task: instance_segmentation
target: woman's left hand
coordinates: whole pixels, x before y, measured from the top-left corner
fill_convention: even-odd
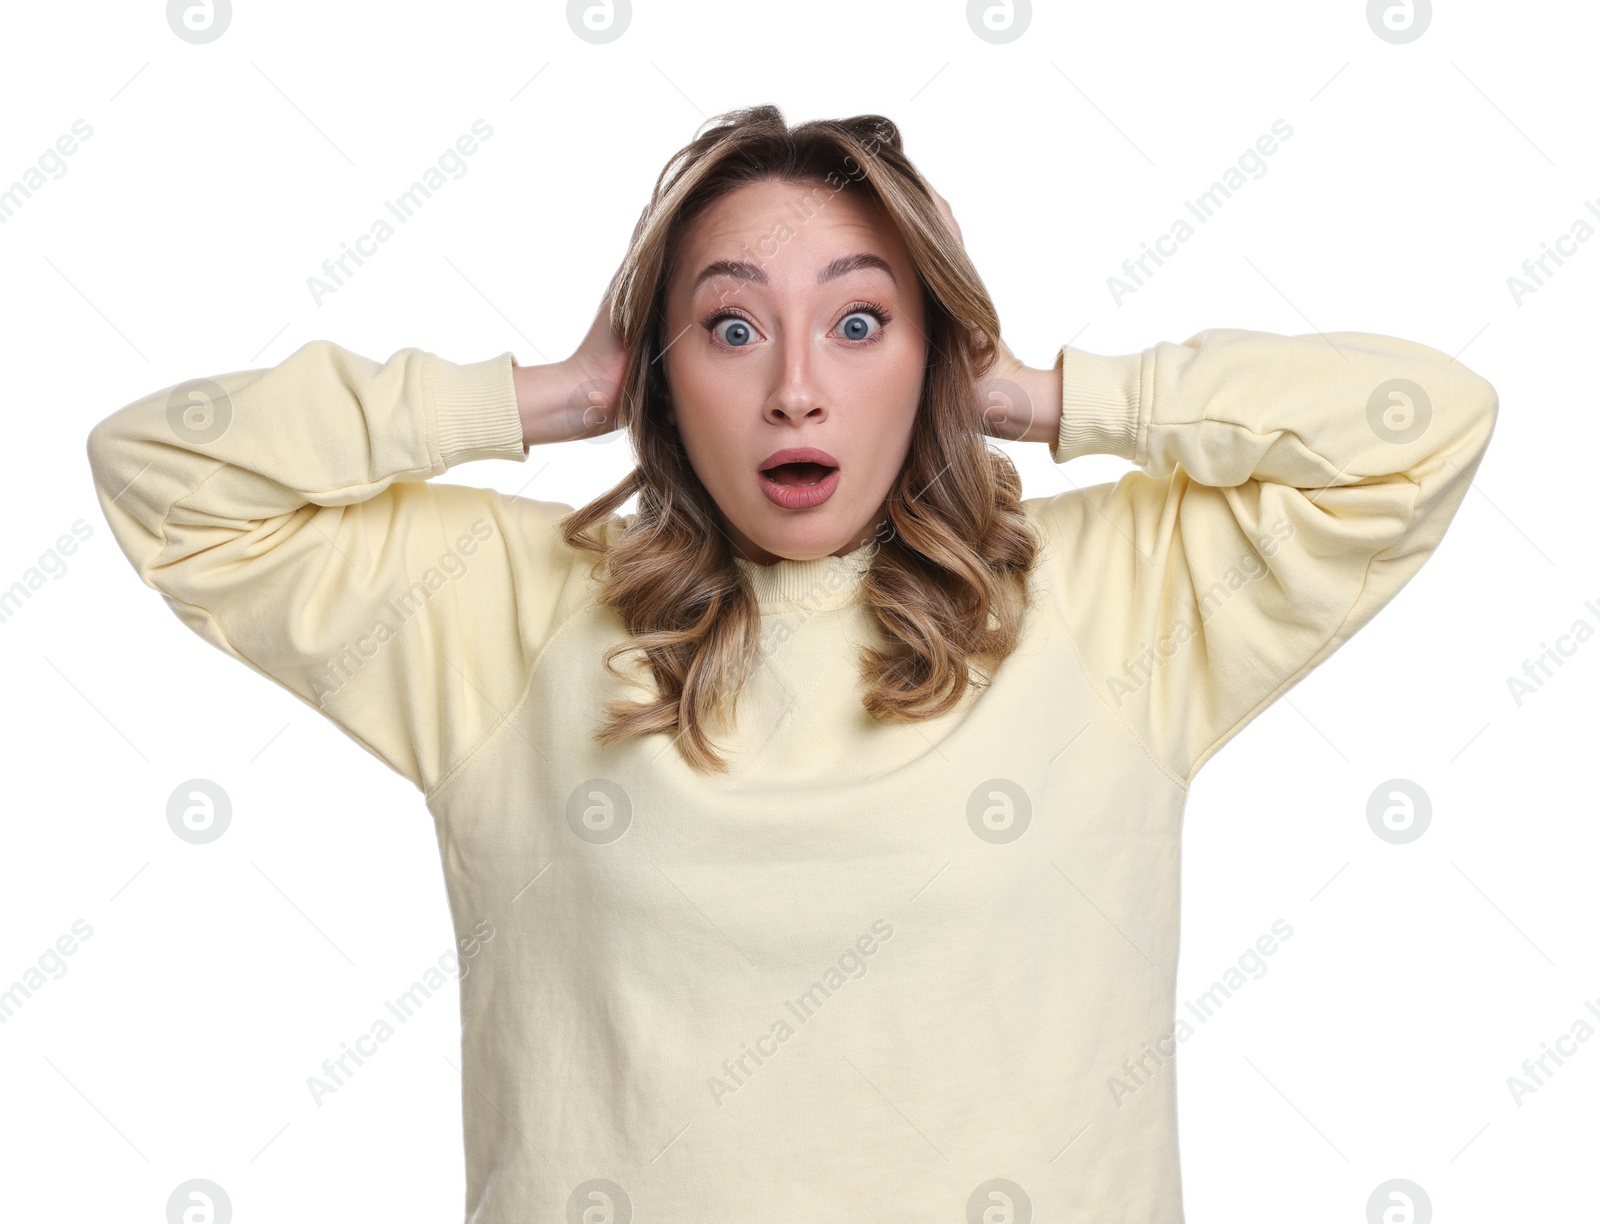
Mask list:
[[[1001,338],[994,361],[979,376],[974,392],[982,408],[984,433],[1009,440],[1054,441],[1059,423],[1059,393],[1047,402],[1037,402],[1042,391],[1048,397],[1054,371],[1040,371],[1027,366],[1016,357]],[[964,239],[951,207],[941,194],[924,179],[924,184],[946,223],[964,250]],[[1047,423],[1049,416],[1054,418],[1054,424]]]

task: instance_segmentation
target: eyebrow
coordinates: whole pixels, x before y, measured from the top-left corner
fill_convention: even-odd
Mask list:
[[[898,283],[893,270],[886,260],[874,254],[862,252],[837,258],[819,271],[816,283],[820,286],[860,269],[875,268],[886,272],[892,280]],[[727,276],[764,286],[769,283],[765,272],[755,264],[741,260],[717,260],[709,264],[700,272],[691,288],[691,292],[697,290],[702,282],[718,276]]]

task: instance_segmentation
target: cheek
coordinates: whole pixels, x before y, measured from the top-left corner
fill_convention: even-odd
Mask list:
[[[742,447],[735,406],[738,400],[713,388],[698,388],[691,386],[673,390],[674,415],[679,436],[693,468],[703,484],[710,490],[725,482],[728,473],[734,468]]]
[[[863,388],[875,410],[872,417],[876,446],[891,460],[895,471],[908,448],[921,397],[922,387],[923,353],[914,351],[896,355],[898,360],[884,364],[879,377]]]
[[[890,488],[903,466],[909,450],[916,414],[916,400],[912,398],[894,404],[891,410],[881,410],[876,406],[863,413],[860,427],[852,441],[852,451],[858,458],[858,470],[869,477],[862,491],[864,495],[879,496]],[[897,393],[902,397],[907,394],[902,386]]]
[[[741,389],[738,380],[694,348],[700,336],[687,334],[668,352],[665,360],[670,399],[680,423],[687,414],[691,425],[700,424],[702,429],[728,417],[747,396]]]
[[[884,354],[885,359],[877,366],[877,375],[874,393],[878,401],[892,406],[893,411],[903,423],[914,413],[920,397],[927,353],[926,343],[916,333],[904,328]]]

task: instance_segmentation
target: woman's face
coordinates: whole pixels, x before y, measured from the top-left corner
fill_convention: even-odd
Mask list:
[[[715,502],[725,531],[743,555],[757,563],[845,554],[869,541],[884,518],[887,494],[907,455],[921,391],[926,348],[922,291],[914,265],[898,232],[877,200],[815,184],[766,180],[741,186],[719,200],[690,225],[666,296],[665,362],[672,403],[668,418],[676,425],[692,467]],[[813,448],[822,465],[787,466],[763,476],[762,469],[782,450]]]

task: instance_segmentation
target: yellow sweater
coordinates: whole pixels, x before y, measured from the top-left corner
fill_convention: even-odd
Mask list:
[[[1181,816],[1195,772],[1251,720],[1375,615],[1437,547],[1487,448],[1498,405],[1492,385],[1435,349],[1374,334],[1288,336],[1215,328],[1125,356],[1062,348],[1063,410],[1053,458],[1111,452],[1136,465],[1117,482],[1024,503],[1044,542],[1022,643],[985,691],[929,723],[877,725],[860,707],[854,649],[868,631],[855,590],[871,551],[766,567],[737,562],[763,605],[763,663],[740,700],[727,777],[693,773],[661,734],[602,751],[591,739],[604,701],[639,696],[600,665],[623,626],[593,601],[592,559],[564,547],[555,524],[569,506],[428,480],[470,459],[525,460],[509,354],[463,365],[408,347],[382,363],[317,340],[276,365],[152,393],[94,426],[87,447],[103,513],[138,573],[194,632],[296,694],[420,789],[435,822],[457,937],[477,950],[462,990],[467,1217],[476,1224],[575,1219],[589,1206],[662,1223],[958,1220],[1009,1204],[1013,1218],[1166,1224],[1182,1220],[1172,1067],[1127,1093],[1125,1059],[1170,1046],[1175,1018]]]

